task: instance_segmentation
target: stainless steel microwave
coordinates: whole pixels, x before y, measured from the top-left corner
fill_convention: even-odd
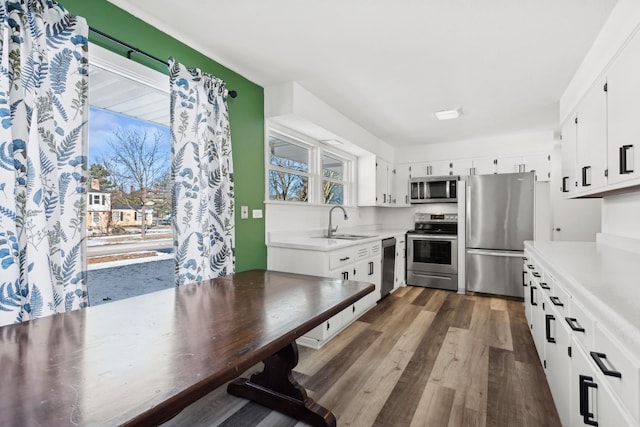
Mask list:
[[[410,202],[413,204],[426,203],[440,203],[457,202],[457,190],[458,176],[432,176],[430,177],[419,177],[411,178],[409,185]]]

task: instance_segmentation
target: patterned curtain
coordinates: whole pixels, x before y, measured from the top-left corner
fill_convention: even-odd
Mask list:
[[[38,317],[80,308],[87,306],[86,277],[84,253],[87,168],[87,129],[86,125],[88,85],[87,54],[88,28],[85,19],[72,16],[53,0],[30,0],[26,1],[0,1],[0,187],[0,325],[23,321]]]
[[[234,204],[232,158],[227,103],[227,91],[224,82],[198,69],[188,68],[170,58],[171,104],[172,176],[173,182],[173,218],[176,271],[176,284],[180,285],[209,279],[233,273],[235,269],[234,246]]]

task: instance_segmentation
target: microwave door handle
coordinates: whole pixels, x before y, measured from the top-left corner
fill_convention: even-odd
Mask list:
[[[451,197],[450,193],[450,189],[451,185],[450,186],[450,181],[445,181],[446,197],[448,199],[452,198]]]

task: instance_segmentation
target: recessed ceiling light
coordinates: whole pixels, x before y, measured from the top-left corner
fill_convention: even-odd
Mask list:
[[[461,113],[461,109],[459,108],[454,108],[456,109],[444,110],[438,111],[434,113],[435,117],[439,120],[444,120],[455,119],[459,117]]]

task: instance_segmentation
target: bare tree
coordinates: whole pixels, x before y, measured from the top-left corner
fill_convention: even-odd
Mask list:
[[[161,133],[156,130],[151,131],[143,128],[118,128],[113,129],[112,135],[108,139],[109,153],[102,161],[103,165],[113,179],[115,185],[125,193],[129,191],[124,199],[131,209],[139,209],[141,216],[141,237],[145,238],[146,230],[146,208],[151,198],[150,190],[166,175],[168,168],[168,144]]]

